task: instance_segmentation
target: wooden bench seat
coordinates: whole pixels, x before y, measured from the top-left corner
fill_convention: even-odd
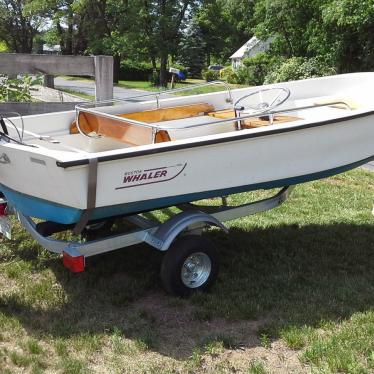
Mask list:
[[[152,129],[148,127],[120,121],[110,118],[106,118],[95,114],[79,112],[79,122],[81,130],[86,134],[93,133],[104,136],[110,137],[131,145],[143,145],[152,143],[153,139]],[[162,108],[138,112],[119,114],[115,115],[120,117],[134,120],[146,123],[153,123],[171,120],[187,118],[203,115],[215,109],[212,105],[204,103],[167,108]],[[157,130],[155,137],[155,143],[162,142],[171,140],[167,131],[163,130]],[[70,133],[73,134],[79,133],[75,121],[70,125]]]
[[[163,108],[148,110],[140,112],[128,113],[118,115],[121,117],[135,120],[148,123],[153,123],[165,121],[181,119],[205,115],[206,114],[214,110],[214,106],[206,103],[196,103],[198,104],[193,104],[174,107],[167,108]]]
[[[247,118],[241,121],[241,128],[256,128],[271,125],[268,119],[257,117]],[[228,119],[235,118],[235,112],[231,109],[227,109],[229,110],[224,110],[208,113],[208,115],[214,117],[218,119]],[[275,115],[273,120],[273,124],[278,124],[287,122],[291,122],[302,119],[294,116],[280,115]]]

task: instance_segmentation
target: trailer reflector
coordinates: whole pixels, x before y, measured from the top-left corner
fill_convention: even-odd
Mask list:
[[[7,212],[6,213],[7,205],[6,203],[1,203],[0,206],[0,216],[6,216]]]
[[[64,251],[63,252],[63,265],[73,273],[77,273],[84,272],[85,268],[85,257],[82,255],[76,256],[72,256],[68,253]]]

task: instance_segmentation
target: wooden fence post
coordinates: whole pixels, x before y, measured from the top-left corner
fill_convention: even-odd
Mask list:
[[[113,97],[113,56],[94,56],[95,76],[95,95],[96,101],[112,99]]]

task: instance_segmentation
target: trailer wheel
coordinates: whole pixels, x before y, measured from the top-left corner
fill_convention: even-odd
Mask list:
[[[194,292],[206,290],[211,286],[217,277],[218,273],[218,258],[215,247],[209,239],[195,235],[189,235],[178,239],[174,242],[166,253],[163,260],[161,268],[161,279],[164,287],[169,293],[180,296],[187,296]]]

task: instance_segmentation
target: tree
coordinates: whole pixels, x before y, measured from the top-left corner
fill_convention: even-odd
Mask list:
[[[320,35],[320,26],[322,23],[320,7],[328,0],[312,0],[308,1],[300,0],[257,0],[255,8],[255,18],[260,20],[254,28],[255,34],[261,38],[266,39],[271,36],[276,36],[276,39],[272,46],[278,54],[288,57],[297,56],[312,56],[314,51],[310,50],[310,45],[314,44],[311,40]]]
[[[86,45],[85,40],[81,33],[82,15],[79,11],[80,0],[29,0],[25,6],[25,11],[43,18],[50,26],[49,28],[43,30],[43,39],[51,44],[59,44],[61,49],[61,53],[65,55],[81,54],[85,52]]]
[[[135,16],[136,7],[128,0],[82,0],[76,4],[75,8],[80,16],[81,21],[78,30],[81,36],[81,39],[85,39],[86,52],[94,54],[103,54],[112,55],[114,59],[114,82],[118,82],[119,76],[120,61],[124,54],[129,49],[128,36],[129,32],[133,26],[132,20]]]
[[[187,67],[190,75],[194,77],[201,77],[201,72],[204,66],[206,49],[206,45],[204,41],[203,34],[200,28],[196,23],[192,23],[187,30],[181,39],[179,46],[179,52],[178,54],[181,64]]]
[[[33,45],[33,39],[43,24],[43,19],[37,15],[30,13],[25,10],[26,0],[0,0],[0,39],[3,40],[10,51],[20,53],[31,53]]]
[[[374,67],[374,41],[373,37],[374,23],[374,0],[365,0],[359,1],[349,0],[330,1],[322,7],[322,17],[325,36],[323,45],[325,50],[330,54],[339,72],[346,72],[372,70]]]
[[[374,40],[371,33],[374,28],[374,0],[357,1],[353,0],[313,0],[309,1],[297,0],[256,0],[255,14],[259,22],[254,29],[256,35],[265,38],[269,36],[277,36],[273,46],[273,53],[288,57],[314,57],[321,56],[337,68],[337,72],[349,72],[363,70],[371,70],[374,66]]]
[[[160,85],[166,86],[167,82],[167,65],[169,56],[175,53],[178,45],[181,29],[188,15],[188,10],[196,3],[195,0],[161,0],[152,2],[153,10],[151,9],[152,14],[156,14],[152,40],[153,39],[156,44],[160,61]]]
[[[196,22],[202,31],[203,37],[206,47],[206,59],[207,65],[210,65],[212,56],[218,62],[225,63],[234,50],[247,41],[252,34],[254,1],[242,0],[204,0],[194,16],[194,22]]]
[[[208,66],[211,64],[211,57],[213,56],[218,59],[224,48],[225,42],[230,30],[228,15],[225,11],[225,9],[219,1],[213,0],[205,0],[197,12],[194,18],[194,22],[201,31],[203,41],[205,46],[206,62]]]

